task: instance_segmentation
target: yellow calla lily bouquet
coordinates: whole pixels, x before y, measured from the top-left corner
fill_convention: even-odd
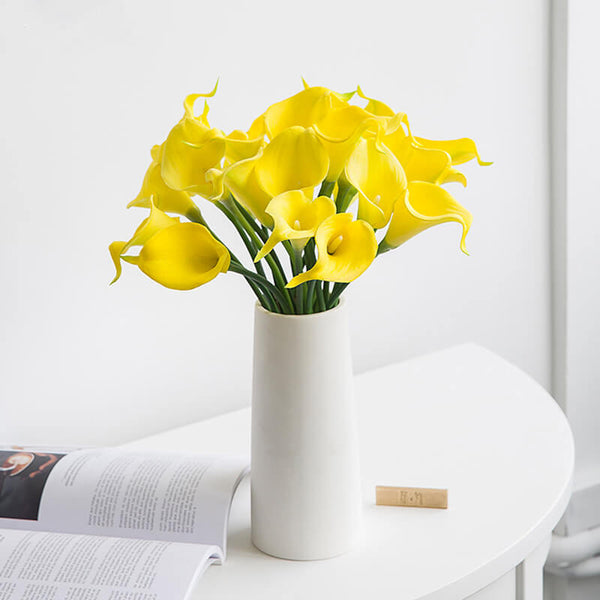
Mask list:
[[[109,248],[117,273],[113,283],[121,276],[122,261],[133,264],[153,280],[171,289],[190,290],[210,281],[220,273],[231,271],[244,276],[264,308],[276,313],[307,314],[333,309],[346,286],[361,275],[378,256],[434,225],[454,220],[462,226],[461,249],[465,252],[465,237],[471,224],[471,215],[442,185],[453,181],[466,185],[466,177],[454,167],[473,159],[484,165],[471,138],[435,141],[413,136],[405,113],[396,113],[387,105],[364,95],[361,89],[345,94],[305,84],[303,91],[272,105],[254,121],[248,131],[235,130],[228,135],[208,124],[208,100],[201,115],[194,114],[195,100],[215,96],[216,86],[210,93],[189,95],[184,102],[184,114],[162,144],[151,149],[152,159],[139,194],[129,205],[151,210],[128,241],[114,241]],[[213,203],[233,224],[249,253],[255,269],[248,268],[221,241],[206,222],[192,196],[199,196]],[[289,268],[284,269],[278,250],[289,254]],[[364,106],[349,103],[356,95]],[[135,247],[140,248],[138,255],[129,253]]]

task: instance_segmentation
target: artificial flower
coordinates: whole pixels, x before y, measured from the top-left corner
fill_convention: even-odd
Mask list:
[[[328,171],[329,165],[329,159],[323,145],[313,130],[298,126],[293,126],[279,133],[264,150],[262,154],[257,160],[255,169],[258,182],[264,191],[272,197],[286,191],[301,189],[312,189],[323,181]]]
[[[453,169],[451,156],[445,151],[437,148],[427,148],[419,145],[410,134],[409,136],[401,126],[392,133],[382,137],[382,141],[392,152],[401,164],[406,176],[407,181],[420,181],[434,183],[445,183],[450,181],[461,181],[466,186],[466,179],[463,174]]]
[[[230,255],[226,247],[215,239],[205,226],[195,223],[177,223],[158,232],[145,242],[138,256],[123,256],[122,260],[136,265],[149,277],[167,288],[179,290],[190,290],[211,281],[220,273],[228,272],[230,262]]]
[[[260,185],[256,175],[256,167],[257,161],[261,154],[260,152],[259,157],[240,161],[234,164],[225,171],[223,175],[223,184],[231,193],[234,197],[248,212],[259,220],[264,225],[269,227],[272,226],[272,219],[265,211],[267,206],[272,198]]]
[[[371,127],[375,129],[384,125],[379,118],[372,115],[360,107],[351,105],[345,105],[328,111],[326,115],[314,125],[314,129],[322,143],[329,157],[329,169],[326,177],[326,181],[336,181],[343,171],[348,159],[358,142],[362,134]]]
[[[177,214],[188,217],[191,220],[197,221],[201,219],[200,211],[196,204],[192,201],[190,194],[184,191],[175,190],[166,185],[161,175],[162,147],[157,145],[151,149],[152,162],[147,171],[144,178],[141,189],[136,198],[129,203],[127,207],[134,207],[150,208],[152,197],[156,206],[163,211]]]
[[[425,182],[409,182],[407,191],[404,201],[400,200],[396,203],[389,227],[384,238],[382,248],[384,250],[395,248],[414,236],[431,227],[442,223],[454,221],[462,225],[462,233],[460,245],[462,251],[466,253],[465,239],[472,220],[471,214],[454,199],[448,191],[438,185]]]
[[[111,284],[116,282],[119,278],[121,274],[121,259],[124,259],[124,254],[131,248],[137,246],[142,246],[152,237],[161,230],[172,226],[181,222],[179,218],[171,217],[161,210],[155,205],[154,198],[150,197],[150,214],[138,227],[128,242],[114,242],[108,247],[116,270],[116,275]]]
[[[291,288],[310,280],[321,280],[344,283],[348,283],[356,279],[370,266],[377,254],[377,241],[373,229],[370,224],[362,220],[354,220],[350,213],[339,213],[325,219],[318,228],[315,236],[315,240],[318,251],[318,258],[315,264],[311,269],[296,276],[285,286]]]
[[[285,130],[294,126],[298,126],[306,128],[310,127],[325,117],[329,110],[345,105],[354,92],[347,94],[340,94],[323,87],[309,87],[305,82],[305,89],[291,97],[271,105],[253,124],[251,131],[255,134],[259,132],[261,126],[268,137],[272,139]]]
[[[357,95],[361,98],[368,100],[365,110],[377,116],[391,117],[395,114],[393,110],[386,104],[382,102],[369,97],[364,94],[360,86],[357,86]]]
[[[493,163],[482,161],[479,154],[474,141],[468,138],[463,138],[452,140],[431,140],[419,137],[415,137],[416,142],[423,147],[441,150],[445,151],[450,155],[453,165],[457,165],[462,164],[476,158],[480,166],[488,166]]]
[[[358,190],[359,199],[358,218],[367,221],[375,230],[384,227],[389,222],[395,202],[403,196],[406,189],[406,177],[402,168],[397,159],[387,147],[378,143],[377,138],[372,137],[367,139],[361,139],[348,160],[345,171],[347,180]]]
[[[218,167],[225,155],[227,143],[222,131],[210,127],[207,120],[208,105],[199,117],[194,116],[193,109],[194,100],[201,95],[195,94],[187,97],[184,103],[185,113],[183,117],[175,127],[171,130],[164,143],[161,167],[161,175],[165,183],[172,189],[201,195],[207,197],[214,195],[214,189],[212,183],[206,180],[206,171]]]
[[[281,194],[272,199],[266,209],[266,213],[272,217],[274,225],[273,231],[268,239],[255,258],[256,263],[273,250],[280,241],[291,240],[297,250],[301,250],[309,239],[314,236],[319,225],[328,217],[335,214],[336,210],[335,203],[329,197],[321,196],[311,200],[302,191],[292,190]]]
[[[233,130],[225,139],[226,144],[225,155],[225,166],[228,166],[236,162],[256,156],[259,151],[264,147],[265,143],[264,138],[261,136],[250,138],[247,133],[240,130]]]

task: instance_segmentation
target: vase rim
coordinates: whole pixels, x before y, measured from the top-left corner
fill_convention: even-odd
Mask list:
[[[333,308],[314,313],[302,314],[290,314],[278,313],[270,311],[261,306],[260,302],[256,300],[255,309],[272,317],[279,318],[305,318],[303,319],[322,317],[324,316],[340,310],[344,308],[346,304],[345,298],[339,298],[338,304]]]

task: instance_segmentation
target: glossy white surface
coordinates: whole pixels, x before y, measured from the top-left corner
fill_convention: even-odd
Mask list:
[[[243,483],[234,501],[230,523],[229,552],[225,566],[210,568],[198,584],[195,598],[228,599],[276,599],[364,598],[379,595],[405,600],[459,600],[483,588],[518,565],[545,541],[568,503],[574,460],[572,436],[565,417],[554,401],[536,382],[492,353],[474,345],[465,345],[356,376],[363,477],[364,533],[359,549],[328,561],[296,562],[274,559],[256,550],[250,543],[250,507],[247,481]],[[213,451],[247,452],[249,448],[250,414],[246,409],[135,442],[135,447]],[[382,507],[374,506],[374,486],[378,484],[449,488],[449,510]]]

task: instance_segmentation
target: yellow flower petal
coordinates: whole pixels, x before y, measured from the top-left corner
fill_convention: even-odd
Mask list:
[[[255,169],[258,182],[264,191],[273,197],[285,191],[313,188],[322,182],[328,172],[329,160],[327,153],[321,142],[313,130],[300,127],[290,127],[279,134],[269,143],[256,163]]]
[[[205,197],[211,196],[214,191],[211,183],[206,181],[206,171],[219,166],[225,154],[226,142],[224,135],[220,130],[210,128],[200,120],[186,115],[170,132],[164,144],[161,168],[161,175],[165,183],[172,189],[201,195]]]
[[[213,279],[219,274],[227,271],[230,263],[230,256],[226,247],[217,241],[203,225],[192,223],[179,223],[158,232],[145,243],[140,253],[137,263],[139,268],[149,277],[167,288],[182,290],[193,289]]]
[[[153,199],[150,199],[151,209],[150,214],[147,218],[143,220],[134,233],[131,239],[125,245],[121,252],[122,255],[132,247],[142,245],[160,230],[164,229],[180,222],[179,218],[171,217],[155,206]]]
[[[493,164],[492,162],[485,162],[481,160],[474,141],[468,138],[464,138],[452,140],[439,140],[439,141],[416,137],[415,139],[418,144],[425,148],[429,148],[442,150],[448,153],[451,157],[453,165],[462,164],[476,158],[479,164],[483,166],[487,166]]]
[[[368,100],[365,110],[377,116],[393,117],[395,113],[388,105],[380,101],[367,97],[363,92],[359,85],[357,88],[357,95],[362,98]]]
[[[403,128],[399,128],[391,134],[382,137],[382,141],[394,154],[402,166],[408,182],[413,181],[421,181],[433,183],[448,182],[451,169],[453,174],[458,172],[452,168],[452,161],[450,155],[442,150],[423,147],[416,143],[412,137],[406,134]]]
[[[321,120],[334,105],[338,106],[344,102],[342,98],[327,88],[321,87],[308,87],[291,97],[270,106],[264,113],[264,124],[267,135],[272,139],[285,130],[291,127],[298,126],[306,128]]]
[[[389,228],[384,239],[384,244],[391,248],[395,248],[419,233],[433,226],[450,221],[458,222],[462,225],[461,250],[466,253],[465,241],[472,219],[471,214],[463,207],[443,188],[438,185],[422,182],[410,182],[408,186],[408,190],[404,201],[400,201],[396,204]]]
[[[348,213],[340,213],[329,217],[323,221],[317,230],[315,239],[318,250],[318,258],[313,268],[296,276],[285,287],[291,288],[307,281],[316,279],[344,283],[348,283],[359,277],[370,265],[377,254],[377,241],[373,229],[367,222],[360,220],[353,221],[352,215]]]
[[[110,254],[116,269],[116,275],[111,284],[116,282],[119,278],[122,270],[121,265],[121,261],[137,264],[138,256],[126,256],[125,254],[132,246],[141,246],[157,233],[164,229],[180,223],[179,219],[169,216],[155,206],[153,199],[151,197],[150,202],[151,211],[149,216],[143,220],[134,233],[131,239],[127,242],[117,241],[110,244],[109,249]]]
[[[164,211],[185,216],[193,220],[198,220],[201,216],[200,210],[192,200],[189,193],[182,191],[174,190],[167,186],[161,176],[162,146],[154,146],[152,152],[153,160],[146,173],[142,185],[142,187],[136,198],[129,203],[127,207],[134,207],[150,208],[150,198],[152,197],[156,206]]]
[[[266,214],[265,210],[272,198],[259,184],[256,175],[255,169],[258,158],[252,158],[235,163],[224,172],[223,184],[232,194],[239,203],[252,215],[257,218],[260,222],[268,227],[272,227],[272,218]]]
[[[358,106],[347,105],[329,111],[324,117],[314,125],[314,129],[328,154],[330,163],[326,180],[331,181],[336,181],[345,168],[348,159],[363,133],[368,129],[372,128],[374,133],[385,124],[380,118],[374,116]]]
[[[189,117],[194,118],[194,105],[196,100],[201,97],[205,98],[212,97],[216,94],[218,86],[219,80],[217,79],[214,87],[211,91],[207,93],[203,93],[191,94],[186,97],[183,104],[184,106],[185,114]],[[203,114],[199,118],[208,128],[208,122],[207,118],[208,110],[208,105],[206,101],[205,101]]]
[[[116,241],[109,244],[109,249],[110,255],[116,270],[116,275],[110,283],[110,285],[114,284],[120,277],[122,272],[121,257],[122,252],[127,242],[121,241]]]
[[[263,247],[256,256],[255,262],[259,261],[267,254],[272,251],[276,244],[284,240],[297,240],[301,249],[310,238],[314,236],[319,225],[328,217],[336,213],[335,203],[329,197],[321,196],[313,200],[308,198],[302,191],[295,190],[283,193],[273,198],[267,207],[266,212],[273,218],[274,226],[273,232]]]
[[[225,158],[227,166],[239,161],[254,157],[265,144],[264,137],[258,136],[251,140],[245,132],[238,130],[233,130],[225,139],[226,143]]]
[[[358,218],[367,221],[375,230],[383,227],[389,222],[395,202],[404,195],[407,183],[405,174],[399,162],[388,148],[377,143],[376,137],[360,140],[348,160],[345,171],[347,180],[358,190],[359,196]]]

